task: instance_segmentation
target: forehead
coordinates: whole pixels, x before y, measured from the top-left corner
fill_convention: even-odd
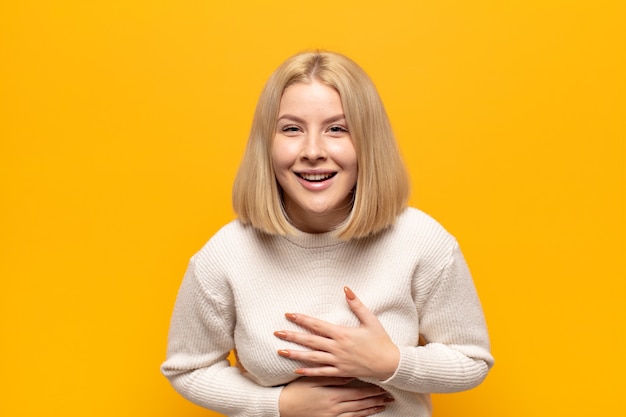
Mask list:
[[[342,102],[339,93],[332,87],[315,80],[307,83],[300,82],[293,84],[287,87],[283,92],[280,103],[280,110],[281,114],[285,110],[324,110],[343,111]]]

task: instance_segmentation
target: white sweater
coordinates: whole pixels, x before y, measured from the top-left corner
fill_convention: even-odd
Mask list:
[[[386,381],[365,380],[385,388],[395,399],[380,416],[386,417],[431,416],[430,393],[460,391],[479,385],[493,364],[484,317],[469,271],[455,239],[434,220],[416,209],[408,208],[394,226],[371,238],[343,241],[329,234],[300,234],[284,237],[266,235],[235,220],[225,226],[192,258],[179,292],[171,323],[166,360],[161,370],[180,394],[196,404],[232,417],[279,417],[279,396],[283,386],[298,377],[293,371],[302,364],[277,355],[277,349],[304,347],[276,338],[272,332],[282,329],[304,331],[283,317],[286,312],[302,313],[345,326],[358,326],[358,321],[347,305],[342,288],[347,285],[378,318],[401,352],[400,364],[394,375]],[[230,365],[226,357],[235,347],[245,373]],[[417,346],[420,332],[429,343],[425,346]]]

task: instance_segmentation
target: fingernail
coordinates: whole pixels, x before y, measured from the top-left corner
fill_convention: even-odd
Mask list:
[[[356,297],[352,290],[348,287],[346,286],[344,287],[344,291],[346,295],[346,297],[350,300],[354,300]]]
[[[387,403],[395,401],[396,400],[392,397],[388,397],[384,399],[384,402]]]
[[[281,339],[286,339],[287,335],[286,332],[282,331],[277,331],[273,333],[275,336]]]
[[[304,370],[300,369],[296,369],[294,372],[297,374],[301,375],[305,375],[305,374]]]
[[[295,314],[291,313],[286,313],[285,316],[288,320],[292,321],[296,321],[297,317]]]
[[[278,350],[278,354],[282,357],[284,357],[288,358],[290,356],[289,351],[285,350]]]

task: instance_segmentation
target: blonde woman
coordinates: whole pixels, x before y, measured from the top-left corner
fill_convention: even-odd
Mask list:
[[[177,391],[192,402],[230,416],[305,417],[356,417],[377,414],[390,417],[431,416],[430,393],[463,391],[479,385],[493,364],[484,317],[470,274],[455,238],[427,214],[407,206],[409,183],[383,104],[371,80],[358,65],[343,55],[327,52],[305,52],[289,58],[272,74],[259,99],[247,147],[233,189],[233,206],[239,218],[225,226],[192,258],[177,298],[171,324],[167,356],[161,370]],[[238,366],[231,366],[227,358],[236,349]]]

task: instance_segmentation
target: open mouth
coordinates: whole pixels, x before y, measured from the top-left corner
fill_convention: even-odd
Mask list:
[[[309,182],[321,182],[329,179],[333,177],[337,174],[336,172],[333,172],[329,173],[317,173],[313,174],[301,173],[296,173],[297,176]]]

